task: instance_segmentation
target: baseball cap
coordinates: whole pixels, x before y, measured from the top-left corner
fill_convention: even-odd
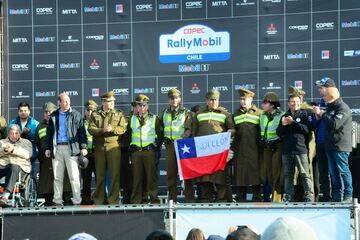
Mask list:
[[[318,86],[331,87],[335,87],[336,85],[335,86],[335,81],[332,79],[328,77],[326,77],[322,78],[322,79],[315,82],[315,85]]]

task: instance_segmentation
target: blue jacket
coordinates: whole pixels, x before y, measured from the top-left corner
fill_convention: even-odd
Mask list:
[[[22,138],[25,138],[32,142],[33,150],[31,159],[32,161],[36,159],[37,155],[37,148],[35,143],[36,135],[36,129],[39,123],[38,121],[31,117],[29,117],[25,127],[30,129],[30,131],[26,136],[22,136]],[[17,117],[9,122],[9,126],[12,124],[17,124],[20,128],[21,132],[23,130],[22,127],[21,122],[19,117]]]
[[[326,127],[325,124],[322,119],[316,119],[315,115],[313,118],[312,125],[312,126],[315,130],[316,140],[316,144],[324,144],[325,140],[325,131]],[[325,101],[322,99],[320,99],[319,106],[321,108],[324,110],[326,109]]]
[[[69,144],[71,151],[71,156],[78,156],[81,149],[87,149],[87,139],[86,132],[83,119],[81,115],[77,110],[70,108],[66,115],[67,127],[67,135],[69,140]],[[49,124],[47,128],[46,141],[46,149],[52,151],[52,157],[54,157],[56,153],[57,147],[56,149],[57,143],[57,136],[59,125],[59,109],[54,111],[50,116]]]

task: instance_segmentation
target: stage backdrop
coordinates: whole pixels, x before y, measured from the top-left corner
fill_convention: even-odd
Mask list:
[[[100,94],[113,89],[117,96],[116,104],[126,112],[131,108],[129,104],[136,94],[143,93],[150,97],[152,111],[159,114],[167,104],[167,90],[175,86],[182,91],[185,106],[204,105],[204,92],[216,87],[221,93],[221,104],[233,112],[239,105],[238,89],[242,87],[254,91],[258,100],[269,90],[278,93],[284,105],[287,95],[287,86],[292,85],[305,91],[307,100],[316,102],[318,98],[317,88],[312,84],[326,75],[334,79],[355,116],[360,114],[360,0],[166,0],[32,0],[5,1],[6,66],[7,112],[3,113],[10,119],[16,116],[18,102],[28,101],[33,106],[35,118],[42,119],[41,106],[46,101],[56,102],[57,93],[67,91],[75,108],[83,111],[83,103],[91,98],[100,103]]]

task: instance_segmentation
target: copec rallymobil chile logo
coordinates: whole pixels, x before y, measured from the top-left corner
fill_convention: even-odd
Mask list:
[[[216,32],[208,26],[196,24],[191,24],[180,28],[173,34],[164,34],[159,37],[159,59],[161,63],[193,62],[222,61],[226,61],[230,59],[230,34],[227,32]]]

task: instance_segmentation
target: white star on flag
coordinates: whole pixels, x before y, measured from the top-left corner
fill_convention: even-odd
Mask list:
[[[180,149],[184,152],[182,153],[185,154],[185,152],[190,154],[190,150],[189,152],[190,148],[191,147],[187,147],[185,143],[183,148]]]

